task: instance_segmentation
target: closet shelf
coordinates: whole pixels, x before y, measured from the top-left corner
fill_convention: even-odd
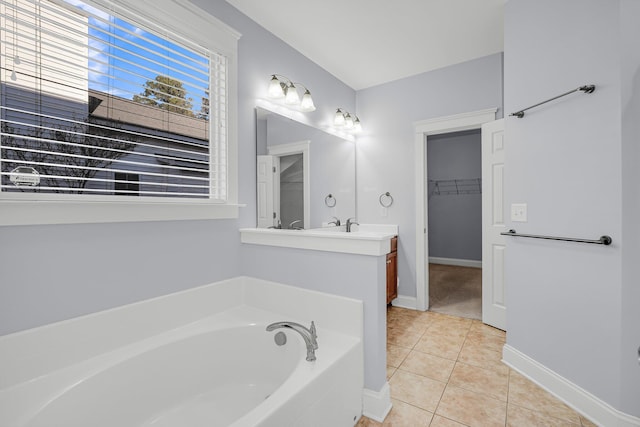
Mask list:
[[[436,180],[429,180],[430,195],[437,195],[441,196],[446,195],[458,195],[481,194],[481,178],[471,178],[469,179],[458,179]]]

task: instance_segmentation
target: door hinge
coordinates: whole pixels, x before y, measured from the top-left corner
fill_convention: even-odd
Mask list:
[[[273,219],[276,219],[276,212],[273,212]]]
[[[274,166],[271,168],[273,169],[273,173],[276,173],[276,167]]]

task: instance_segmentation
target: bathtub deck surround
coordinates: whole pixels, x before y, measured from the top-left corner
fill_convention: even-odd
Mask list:
[[[358,225],[354,223],[350,232],[346,232],[345,226],[330,226],[312,229],[299,230],[256,228],[246,228],[240,229],[242,243],[324,251],[377,256],[384,255],[390,252],[391,239],[398,234],[398,226],[389,224],[366,224]]]
[[[170,425],[253,426],[307,425],[306,420],[320,421],[321,425],[352,426],[362,413],[363,376],[363,310],[361,301],[247,277],[239,277],[189,290],[17,333],[0,337],[0,423],[3,427],[74,426],[152,425],[161,427]],[[310,324],[312,318],[317,326],[317,359],[311,363],[305,360],[307,350],[302,336],[291,330],[283,330],[287,339],[282,347],[274,341],[274,332],[267,332],[265,327],[275,322]],[[257,384],[249,392],[246,384]],[[212,413],[210,407],[217,407],[220,412]]]

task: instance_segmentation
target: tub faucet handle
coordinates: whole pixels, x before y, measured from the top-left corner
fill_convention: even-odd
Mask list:
[[[272,331],[279,328],[288,328],[295,331],[301,335],[305,343],[307,351],[306,361],[316,361],[315,351],[318,347],[316,331],[313,320],[309,329],[298,323],[286,321],[282,321],[280,322],[276,322],[271,324],[266,327],[266,331]]]

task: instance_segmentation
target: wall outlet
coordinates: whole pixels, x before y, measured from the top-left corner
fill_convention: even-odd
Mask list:
[[[527,222],[527,203],[518,203],[516,204],[511,204],[511,221],[516,222]]]

